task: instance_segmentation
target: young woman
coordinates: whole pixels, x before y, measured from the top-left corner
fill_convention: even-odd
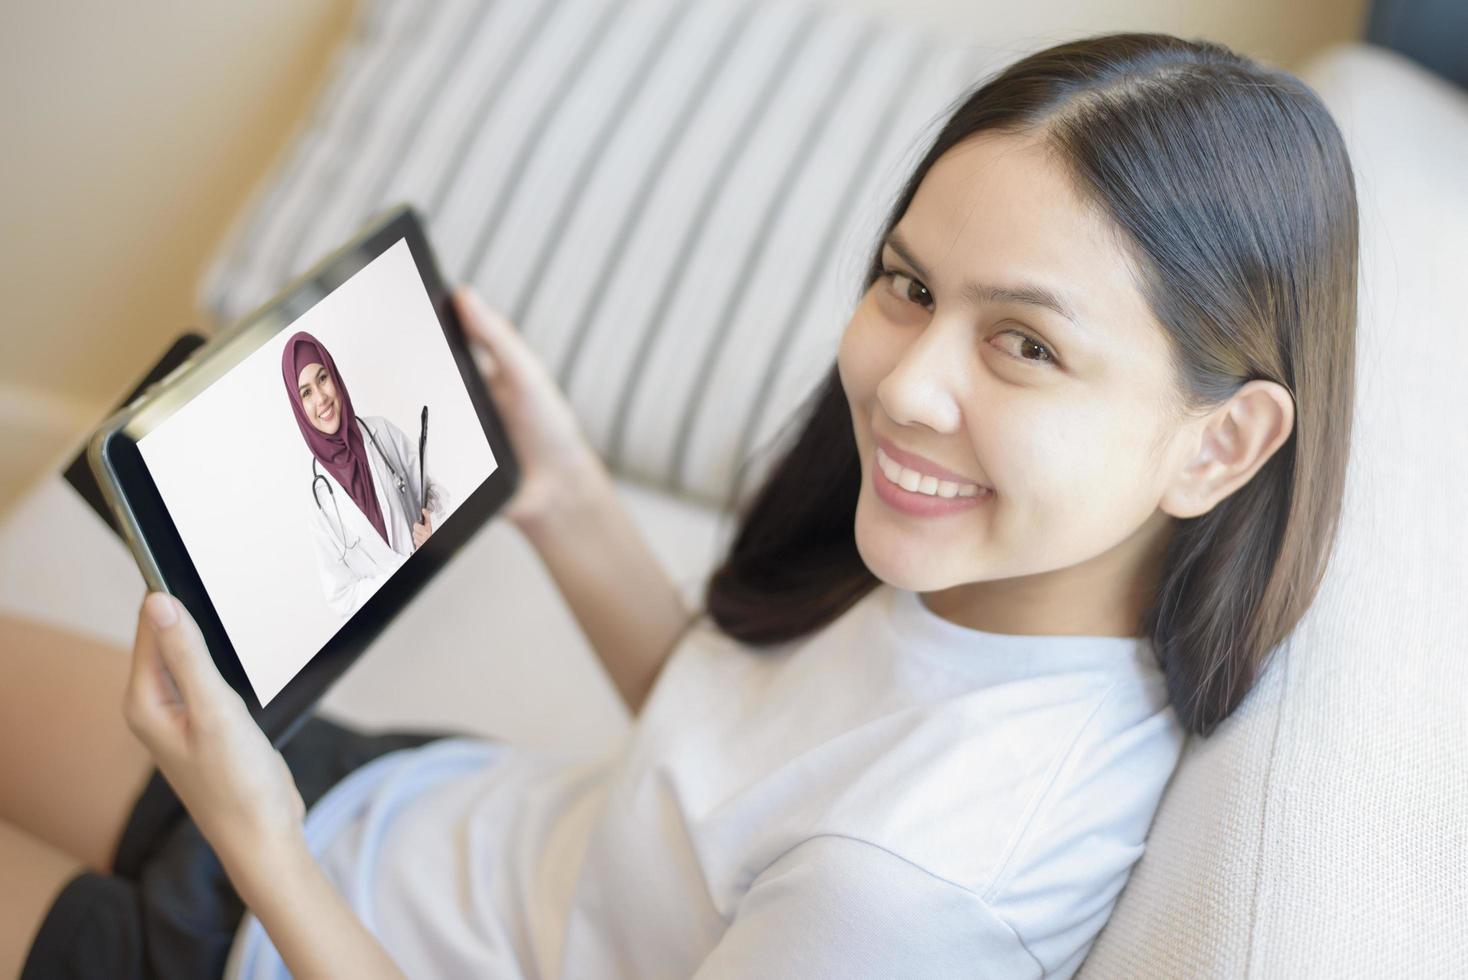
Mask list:
[[[230,949],[229,975],[689,977],[1071,976],[1085,958],[1138,857],[1187,733],[1208,736],[1235,708],[1315,595],[1340,507],[1353,401],[1357,223],[1351,168],[1337,127],[1308,87],[1212,44],[1122,33],[1070,42],[1022,59],[965,97],[903,188],[881,233],[833,366],[767,480],[740,511],[741,526],[694,619],[640,537],[549,375],[507,322],[462,288],[456,295],[526,472],[507,514],[533,540],[637,721],[627,742],[605,758],[565,758],[492,741],[405,733],[393,745],[316,723],[276,754],[212,668],[192,622],[167,595],[145,597],[124,713],[189,814],[158,830],[162,779],[129,810],[149,766],[139,753],[82,819],[76,787],[40,803],[47,772],[86,746],[57,737],[44,760],[7,759],[8,813],[53,848],[10,831],[0,850],[14,912],[8,959],[40,975],[107,949],[114,971],[219,973]],[[135,876],[100,875],[114,853]]]
[[[344,619],[356,611],[434,531],[434,521],[446,511],[447,497],[440,483],[419,472],[419,451],[404,431],[385,416],[358,417],[345,381],[325,345],[312,335],[301,330],[289,337],[282,351],[282,378],[296,423],[311,457],[310,501],[306,511],[326,603]]]

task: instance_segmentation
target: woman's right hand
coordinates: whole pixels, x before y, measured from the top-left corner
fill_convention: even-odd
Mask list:
[[[609,478],[604,464],[585,436],[571,406],[542,361],[524,341],[507,317],[489,307],[469,284],[460,284],[451,292],[477,364],[506,427],[513,451],[521,466],[521,483],[505,506],[504,514],[524,532],[571,506],[590,489],[601,489]]]

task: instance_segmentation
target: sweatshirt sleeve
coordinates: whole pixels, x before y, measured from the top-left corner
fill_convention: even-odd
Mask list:
[[[1013,930],[972,891],[938,876],[878,845],[846,836],[822,835],[808,839],[785,853],[754,879],[723,937],[695,974],[695,980],[731,980],[744,977],[781,978],[1003,978],[1009,980],[1040,977],[1044,972]]]

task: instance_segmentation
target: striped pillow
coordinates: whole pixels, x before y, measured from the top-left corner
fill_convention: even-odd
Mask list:
[[[619,475],[721,506],[736,483],[738,466],[775,435],[832,362],[881,218],[953,103],[990,66],[992,49],[940,41],[922,29],[862,12],[774,0],[445,0],[428,4],[365,0],[316,108],[236,219],[200,284],[200,303],[218,326],[250,312],[383,208],[405,200],[420,210],[450,282],[469,282],[513,320],[562,385],[594,445]],[[768,458],[760,458],[737,484],[753,487]]]

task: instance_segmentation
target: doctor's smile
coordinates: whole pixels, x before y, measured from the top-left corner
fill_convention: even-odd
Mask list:
[[[320,363],[312,363],[302,369],[298,378],[299,389],[304,407],[314,427],[328,435],[335,434],[341,425],[336,388],[327,369]]]

